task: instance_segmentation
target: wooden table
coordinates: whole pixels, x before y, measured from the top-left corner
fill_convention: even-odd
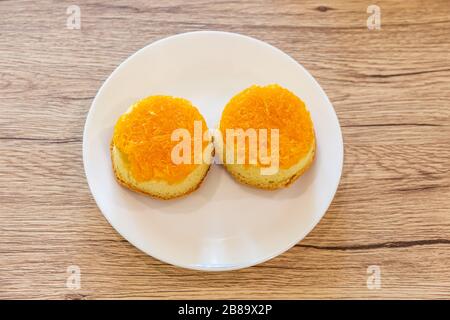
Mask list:
[[[81,9],[81,29],[68,29],[66,9],[75,1],[0,1],[0,298],[49,298],[72,299],[128,298],[450,298],[450,4],[449,0],[423,1],[375,1],[381,10],[381,30],[368,30],[367,25],[369,1],[211,1],[79,1],[75,3]],[[165,264],[139,251],[117,234],[100,213],[88,189],[82,163],[82,130],[91,102],[102,83],[122,60],[152,41],[181,32],[212,29],[243,33],[271,43],[301,62],[318,80],[332,101],[341,123],[345,145],[344,171],[339,189],[327,214],[307,238],[279,257],[257,266],[234,272],[210,273],[185,270]],[[81,289],[67,287],[68,266],[79,266],[81,273]],[[371,281],[379,274],[381,282]]]

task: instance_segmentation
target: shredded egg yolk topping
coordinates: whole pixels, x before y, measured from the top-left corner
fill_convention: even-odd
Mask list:
[[[182,181],[198,166],[193,161],[194,141],[192,137],[191,154],[191,163],[175,164],[171,158],[172,149],[179,141],[171,141],[171,136],[173,131],[180,128],[187,129],[194,137],[194,121],[201,121],[203,130],[207,130],[206,122],[195,106],[185,99],[160,95],[148,97],[137,102],[124,114],[119,118],[114,128],[113,143],[123,155],[132,175],[136,181],[141,182],[152,180],[162,180],[172,184]],[[209,142],[202,142],[203,150]]]
[[[228,103],[223,111],[220,123],[220,129],[225,143],[226,129],[241,129],[246,130],[250,128],[257,129],[267,129],[267,153],[270,154],[271,150],[271,138],[270,129],[279,129],[279,167],[283,169],[287,169],[299,162],[303,157],[307,155],[315,141],[313,125],[310,115],[303,101],[290,91],[276,84],[265,86],[252,86],[235,95]],[[245,139],[245,165],[249,164],[248,150],[250,150],[249,145],[249,139]],[[258,160],[258,166],[263,166]]]

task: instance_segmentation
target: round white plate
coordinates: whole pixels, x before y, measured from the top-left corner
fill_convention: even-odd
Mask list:
[[[337,117],[329,99],[316,81],[303,67],[282,51],[261,41],[242,35],[223,32],[206,31],[180,34],[157,41],[138,51],[122,63],[103,84],[93,102],[86,121],[83,140],[83,155],[85,171],[90,189],[101,211],[113,227],[132,244],[149,255],[171,264],[186,268],[215,271],[238,269],[254,265],[272,258],[289,249],[308,234],[324,215],[337,189],[343,165],[343,141]],[[287,189],[275,191],[267,191],[250,188],[233,180],[221,166],[214,165],[199,189],[185,197],[168,201],[158,200],[135,193],[120,186],[115,180],[111,164],[109,147],[115,123],[120,115],[134,102],[149,95],[164,94],[186,98],[199,108],[210,128],[216,127],[225,104],[233,95],[253,84],[265,85],[276,82],[294,92],[306,103],[314,123],[317,141],[317,156],[313,165],[302,177]]]

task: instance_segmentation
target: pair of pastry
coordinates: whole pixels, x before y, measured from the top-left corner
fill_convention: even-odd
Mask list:
[[[151,96],[139,101],[130,107],[117,121],[111,145],[111,155],[114,173],[119,183],[128,188],[160,199],[170,199],[185,195],[197,189],[207,174],[216,152],[228,172],[239,182],[259,188],[272,190],[288,186],[309,168],[314,158],[316,145],[313,124],[303,101],[290,91],[278,85],[274,84],[266,86],[252,86],[235,95],[224,108],[216,134],[208,134],[206,122],[196,107],[187,100],[168,96]]]

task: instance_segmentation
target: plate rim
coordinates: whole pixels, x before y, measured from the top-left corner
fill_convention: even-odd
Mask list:
[[[242,269],[261,264],[274,258],[288,251],[307,236],[317,225],[323,219],[334,199],[340,184],[342,176],[344,161],[344,142],[340,123],[335,109],[324,90],[307,69],[288,54],[276,47],[266,42],[250,36],[232,32],[211,30],[200,30],[180,33],[161,38],[149,43],[129,56],[119,64],[103,82],[91,103],[85,122],[83,130],[83,141],[82,146],[83,166],[86,179],[91,194],[98,208],[103,216],[118,234],[143,253],[165,263],[178,267],[191,270],[217,272],[222,271],[230,271]],[[118,229],[110,220],[107,214],[105,214],[101,204],[97,200],[95,193],[87,173],[87,145],[88,127],[95,112],[97,99],[105,89],[106,84],[126,65],[128,61],[141,54],[149,47],[180,37],[190,36],[194,34],[215,34],[243,38],[268,48],[283,56],[300,67],[310,80],[315,83],[331,108],[334,117],[337,124],[338,133],[338,138],[341,149],[339,160],[339,176],[331,197],[323,213],[311,223],[309,227],[299,236],[297,240],[277,252],[252,262],[240,264],[234,264],[215,266],[204,266],[196,264],[181,264],[149,253],[141,248],[140,244],[137,244],[122,233]]]

